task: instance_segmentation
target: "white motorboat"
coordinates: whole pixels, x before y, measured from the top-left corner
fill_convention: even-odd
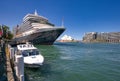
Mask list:
[[[44,57],[41,55],[39,50],[35,47],[34,46],[33,44],[28,43],[24,44],[17,45],[18,52],[19,50],[20,52],[23,56],[24,58],[24,62],[25,66],[30,67],[39,67],[43,64],[44,60]]]

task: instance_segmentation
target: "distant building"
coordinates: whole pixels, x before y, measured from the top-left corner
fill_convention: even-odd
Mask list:
[[[83,41],[86,42],[91,42],[89,41],[93,40],[97,38],[97,32],[88,32],[87,34],[86,32],[83,38]]]
[[[74,37],[73,39],[72,37],[68,35],[64,35],[60,40],[60,42],[70,42],[74,41]]]
[[[83,42],[106,42],[119,43],[120,41],[120,32],[111,32],[107,33],[103,32],[100,33],[96,32],[88,32],[90,33],[85,33],[85,34],[83,38]]]

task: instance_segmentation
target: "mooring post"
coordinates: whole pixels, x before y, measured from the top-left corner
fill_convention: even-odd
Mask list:
[[[24,61],[22,60],[24,60],[22,55],[16,55],[16,75],[20,81],[24,81]]]
[[[14,48],[10,48],[10,59],[13,59],[14,61]]]

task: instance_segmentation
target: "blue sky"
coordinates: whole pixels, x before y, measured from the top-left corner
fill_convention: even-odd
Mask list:
[[[10,26],[11,28],[11,29],[18,24],[19,24],[22,22],[22,18],[28,13],[34,13],[35,9],[37,10],[38,14],[44,16],[49,19],[50,22],[55,24],[56,26],[60,26],[63,18],[64,20],[64,25],[66,29],[66,30],[62,35],[66,34],[71,36],[76,39],[82,39],[83,36],[85,32],[116,32],[120,31],[120,0],[0,0],[0,24],[4,24]]]

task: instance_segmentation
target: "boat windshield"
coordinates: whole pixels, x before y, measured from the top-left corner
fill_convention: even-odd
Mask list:
[[[24,57],[29,56],[39,55],[39,51],[36,49],[32,49],[30,50],[26,50],[22,51],[22,54]]]

